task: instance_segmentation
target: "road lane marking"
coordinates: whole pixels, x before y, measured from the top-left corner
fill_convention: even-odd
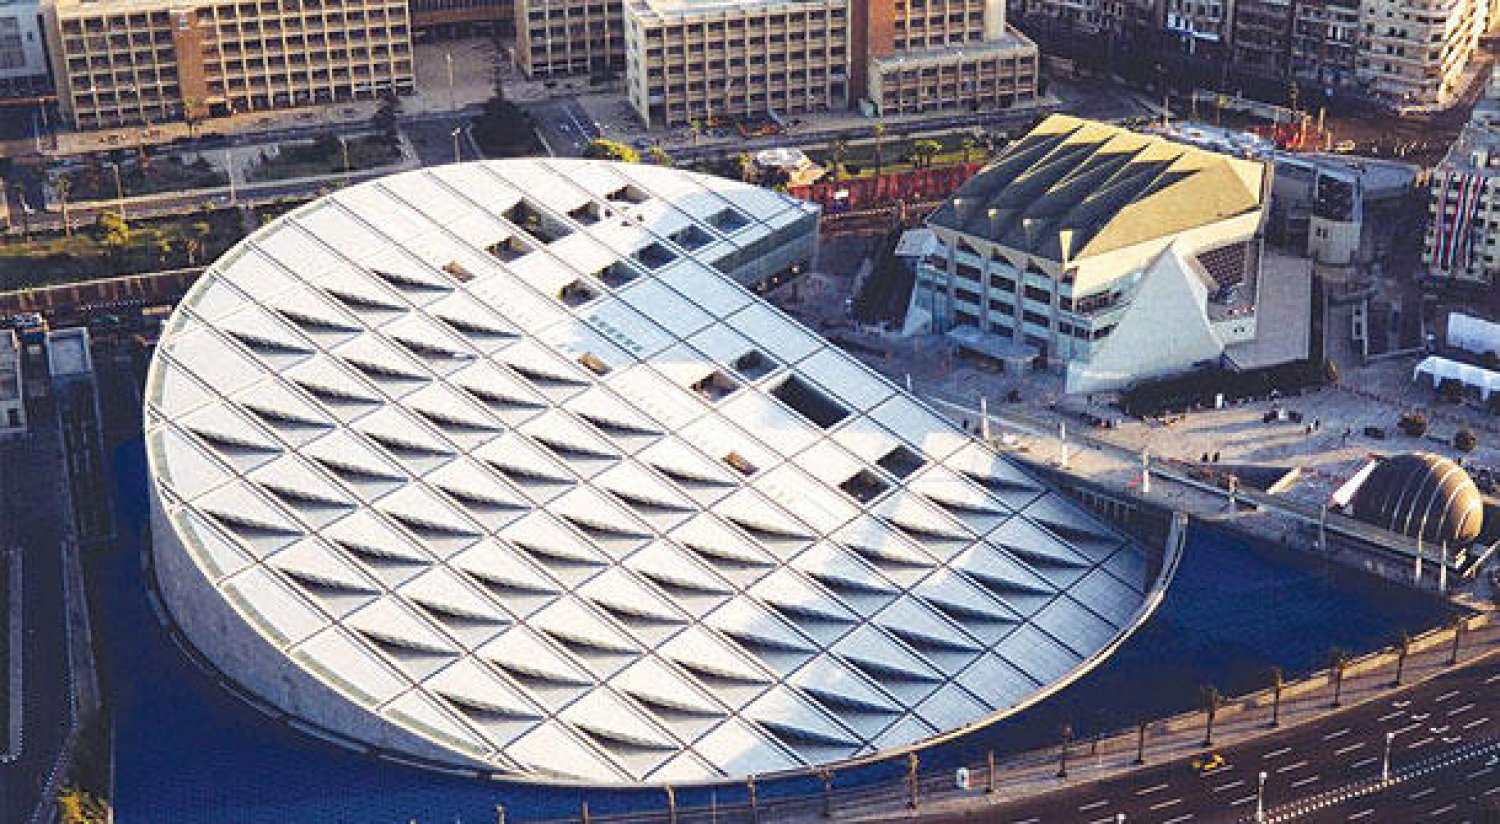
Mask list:
[[[1346,727],[1324,735],[1321,740],[1330,741],[1343,736],[1351,732],[1350,728]]]
[[[1117,824],[1118,820],[1116,816],[1113,815],[1102,818],[1093,820],[1089,824]]]
[[[1347,820],[1354,821],[1372,815],[1375,811],[1373,807],[1350,815]]]
[[[1307,760],[1299,760],[1299,761],[1276,768],[1275,772],[1279,774],[1304,767],[1308,765]]]
[[[1436,740],[1434,736],[1428,736],[1411,743],[1407,745],[1406,749],[1415,749],[1431,743]]]
[[[1351,769],[1357,770],[1365,766],[1375,763],[1378,759],[1375,757],[1370,757],[1351,764]]]
[[[1194,818],[1195,814],[1191,813],[1181,815],[1167,820],[1162,824],[1181,824]]]
[[[1466,724],[1462,725],[1461,729],[1466,730],[1488,723],[1490,719],[1488,716],[1472,721]]]
[[[1455,803],[1451,803],[1442,807],[1435,809],[1427,814],[1431,817],[1436,817],[1447,813],[1455,809],[1457,805]]]
[[[1400,735],[1415,729],[1419,728],[1423,725],[1420,722],[1409,724],[1394,731],[1393,735]]]
[[[1411,716],[1414,721],[1425,721],[1430,717],[1431,713],[1423,713],[1421,714],[1414,714]]]
[[[1446,701],[1461,694],[1460,690],[1454,689],[1439,696],[1435,700],[1438,704]]]
[[[1487,796],[1500,791],[1500,785],[1496,786],[1488,789],[1481,793],[1481,795]]]
[[[1320,777],[1317,775],[1313,775],[1308,777],[1297,780],[1298,781],[1291,782],[1290,787],[1294,788],[1298,788],[1317,781]]]
[[[1291,752],[1292,748],[1287,746],[1266,753],[1261,756],[1262,759],[1273,759]]]
[[[1255,801],[1257,797],[1256,795],[1249,795],[1230,802],[1231,806],[1237,806]]]
[[[1436,792],[1436,787],[1428,787],[1408,796],[1409,800],[1415,801],[1432,794]]]
[[[1138,790],[1133,793],[1138,796],[1142,796],[1154,793],[1168,788],[1170,784],[1163,783]]]
[[[1482,768],[1467,775],[1467,780],[1472,780],[1487,774],[1493,771],[1494,767],[1490,766]]]
[[[1012,824],[1038,824],[1042,819],[1034,817],[1033,818],[1029,818],[1012,822]]]
[[[1497,673],[1486,678],[1483,683],[1488,684],[1493,683],[1500,680],[1500,673]]]
[[[1175,798],[1152,805],[1148,808],[1153,812],[1168,808],[1182,803],[1183,799],[1181,798]]]
[[[1376,721],[1385,722],[1404,714],[1404,710],[1397,710],[1378,717]]]
[[[1335,756],[1341,756],[1362,748],[1366,746],[1367,742],[1357,742],[1357,743],[1345,746],[1334,751]]]
[[[1105,806],[1110,802],[1106,799],[1103,799],[1083,805],[1077,809],[1081,812],[1085,812]]]
[[[1230,790],[1245,785],[1245,780],[1237,780],[1229,783],[1210,788],[1212,792],[1221,792]]]
[[[1451,717],[1466,712],[1474,708],[1475,704],[1473,703],[1468,703],[1447,711],[1446,716]]]

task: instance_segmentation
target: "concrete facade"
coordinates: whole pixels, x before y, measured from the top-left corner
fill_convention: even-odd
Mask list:
[[[330,0],[315,7],[265,0],[242,2],[227,0],[181,3],[170,0],[110,0],[104,3],[58,0],[45,6],[50,55],[62,114],[75,128],[86,129],[179,120],[377,97],[384,89],[400,93],[414,88],[408,5],[400,0]]]
[[[44,30],[42,24],[42,10],[39,0],[0,0],[0,97],[41,94],[51,87],[50,71],[47,62]]]
[[[23,382],[23,368],[24,352],[13,329],[0,330],[0,438],[16,437],[25,434],[28,425]]]

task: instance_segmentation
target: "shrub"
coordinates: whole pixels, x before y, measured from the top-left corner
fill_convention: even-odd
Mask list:
[[[1461,402],[1463,397],[1464,389],[1462,382],[1453,378],[1445,378],[1440,383],[1437,391],[1440,398],[1446,402],[1456,404]]]
[[[1452,445],[1457,449],[1464,452],[1469,452],[1476,448],[1478,444],[1477,438],[1474,432],[1466,427],[1461,427],[1454,435],[1452,439]]]
[[[1398,425],[1402,432],[1411,437],[1421,437],[1427,432],[1428,423],[1426,416],[1418,411],[1401,414]]]

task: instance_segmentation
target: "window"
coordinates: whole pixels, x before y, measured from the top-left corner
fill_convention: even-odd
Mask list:
[[[790,408],[818,426],[826,429],[831,427],[850,415],[847,409],[828,397],[798,376],[792,375],[771,390],[771,394],[780,400]]]

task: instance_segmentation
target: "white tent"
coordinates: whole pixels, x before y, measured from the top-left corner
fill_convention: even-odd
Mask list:
[[[1429,356],[1418,364],[1414,369],[1413,380],[1424,374],[1430,376],[1435,389],[1446,379],[1456,379],[1465,385],[1478,388],[1483,399],[1487,400],[1495,389],[1500,386],[1500,372],[1490,370],[1438,356]]]
[[[1488,352],[1500,352],[1500,324],[1456,312],[1449,315],[1447,331],[1447,342],[1449,346],[1480,354]]]

